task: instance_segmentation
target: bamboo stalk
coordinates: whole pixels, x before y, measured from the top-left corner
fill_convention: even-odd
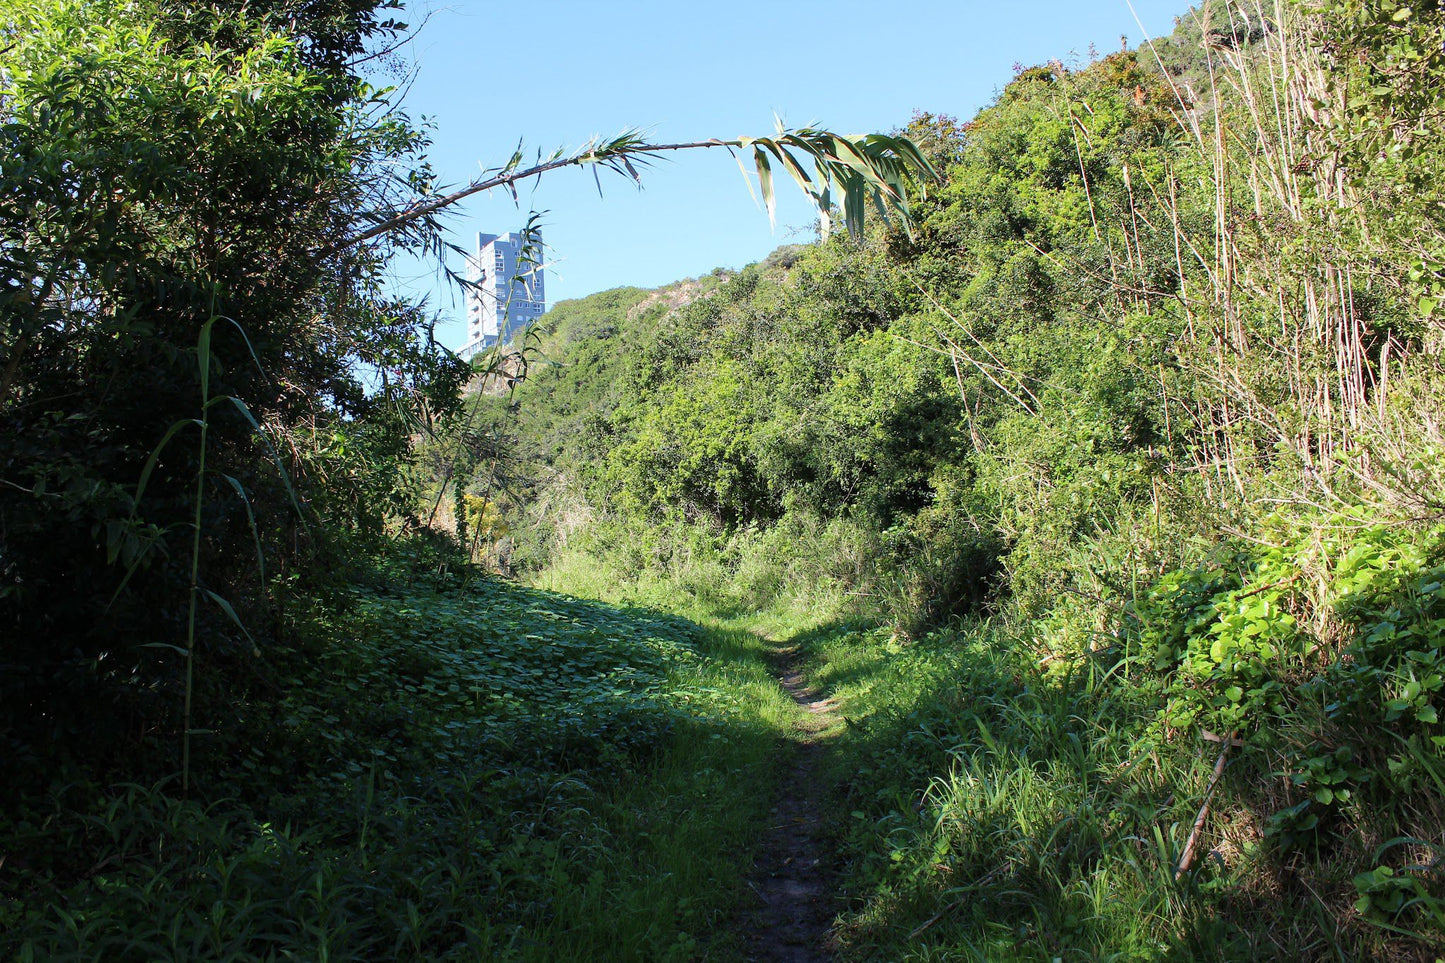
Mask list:
[[[1212,775],[1206,789],[1203,804],[1194,822],[1179,863],[1174,874],[1176,883],[1194,865],[1196,848],[1203,828],[1208,816],[1213,795],[1224,770],[1228,753],[1232,743],[1232,738],[1223,739],[1223,745],[1214,766]]]

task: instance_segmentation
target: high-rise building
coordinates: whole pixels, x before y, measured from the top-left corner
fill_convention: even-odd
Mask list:
[[[510,338],[513,333],[532,323],[545,312],[544,272],[541,262],[540,236],[534,233],[532,250],[524,256],[525,239],[521,233],[511,232],[501,236],[478,233],[476,252],[467,258],[466,275],[469,284],[466,295],[467,321],[467,343],[457,352],[467,360],[478,352]]]

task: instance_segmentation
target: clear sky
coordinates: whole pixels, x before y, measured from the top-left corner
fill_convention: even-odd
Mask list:
[[[790,126],[817,125],[845,134],[896,130],[918,109],[967,119],[989,103],[1020,65],[1088,61],[1091,44],[1102,54],[1141,43],[1143,35],[1126,0],[934,0],[888,3],[736,0],[728,4],[662,0],[602,3],[579,0],[531,0],[507,3],[460,0],[445,6],[413,2],[405,17],[415,25],[430,8],[430,18],[404,53],[416,72],[403,104],[409,113],[435,122],[432,162],[444,184],[456,187],[508,159],[521,140],[531,156],[637,126],[657,143],[772,133],[774,112]],[[802,193],[781,178],[776,230],[750,196],[735,162],[722,150],[681,153],[643,173],[643,189],[604,171],[601,198],[590,171],[562,170],[522,189],[518,203],[502,192],[465,201],[450,218],[453,242],[471,251],[478,231],[499,234],[522,227],[530,210],[544,211],[548,303],[622,285],[652,286],[762,259],[778,244],[810,240],[813,216]],[[455,348],[465,340],[461,296],[425,265],[407,263],[398,269],[398,287],[428,297],[442,318],[438,339]],[[1134,10],[1151,38],[1169,33],[1186,0],[1133,0]]]

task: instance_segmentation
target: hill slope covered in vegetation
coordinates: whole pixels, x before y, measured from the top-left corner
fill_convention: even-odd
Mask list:
[[[831,950],[849,959],[1434,959],[1445,950],[1445,729],[1445,571],[1440,298],[1445,297],[1444,15],[1433,1],[1351,0],[1266,11],[1213,1],[1183,17],[1174,37],[1086,62],[1025,68],[975,118],[919,113],[904,130],[943,178],[909,186],[912,222],[780,249],[764,262],[651,291],[625,287],[557,306],[521,344],[470,371],[430,341],[426,316],[385,290],[389,258],[442,244],[436,219],[406,219],[433,190],[423,133],[356,77],[355,63],[403,29],[369,3],[130,4],[2,0],[0,248],[9,278],[0,299],[0,952],[22,958],[735,958],[759,951],[756,873],[791,873],[780,813],[809,822],[810,886],[833,885]],[[775,682],[778,672],[814,688],[800,709]]]
[[[891,957],[913,938],[994,957],[1008,947],[1087,954],[1314,957],[1430,953],[1440,931],[1442,817],[1442,568],[1440,515],[1439,160],[1426,132],[1433,109],[1410,88],[1436,66],[1439,13],[1402,7],[1246,18],[1221,3],[1188,17],[1172,39],[1070,69],[1056,63],[1024,71],[971,122],[919,114],[907,130],[946,172],[946,184],[916,200],[919,229],[782,249],[669,311],[640,311],[609,293],[564,309],[597,317],[585,348],[552,334],[536,343],[548,360],[512,398],[523,438],[510,504],[521,559],[557,585],[584,578],[643,592],[659,579],[725,611],[780,604],[845,621],[814,640],[815,671],[859,722],[838,749],[852,907],[840,932],[854,946]]]

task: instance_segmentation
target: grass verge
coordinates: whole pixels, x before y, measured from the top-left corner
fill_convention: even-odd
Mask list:
[[[1362,908],[1361,885],[1380,890],[1365,869],[1381,859],[1369,842],[1390,814],[1363,808],[1320,847],[1287,849],[1261,825],[1279,774],[1244,749],[1213,783],[1221,745],[1198,730],[1160,730],[1157,694],[1126,674],[1130,664],[1104,652],[1069,660],[1039,659],[1030,639],[1015,628],[976,620],[902,643],[886,630],[837,625],[806,637],[812,681],[837,698],[848,724],[831,760],[847,902],[837,930],[846,959],[931,960],[1224,960],[1437,959],[1439,945],[1426,928],[1432,903],[1398,901],[1392,918]],[[1202,828],[1192,869],[1177,872],[1197,821]],[[1404,886],[1416,892],[1429,884],[1429,874],[1406,873]]]

